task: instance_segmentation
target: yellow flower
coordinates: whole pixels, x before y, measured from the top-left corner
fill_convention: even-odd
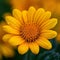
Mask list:
[[[55,12],[56,6],[56,1],[54,0],[42,0],[43,7],[47,10],[52,11],[50,12]]]
[[[12,46],[17,46],[18,48],[18,52],[21,54],[25,54],[29,49],[33,52],[31,53],[38,54],[39,52],[39,46],[43,48],[48,49],[48,50],[52,48],[52,44],[48,41],[48,39],[52,39],[52,38],[56,37],[57,33],[55,31],[51,30],[57,23],[57,19],[55,18],[50,19],[51,15],[51,12],[48,11],[44,12],[46,11],[42,8],[39,8],[37,11],[34,7],[30,7],[27,12],[27,10],[25,10],[21,11],[17,9],[13,9],[13,13],[12,11],[13,16],[6,16],[5,18],[8,25],[3,26],[3,29],[9,34],[6,34],[3,38],[4,40],[9,42]],[[9,39],[10,40],[7,39],[8,37]]]
[[[60,1],[58,0],[10,0],[10,4],[12,5],[12,8],[16,8],[22,10],[27,9],[31,6],[34,6],[37,10],[37,8],[42,7],[46,9],[44,10],[48,10],[52,12],[52,13],[56,13],[56,14],[60,15]]]
[[[2,40],[2,38],[5,33],[2,28],[2,26],[6,24],[6,23],[2,21],[1,23],[0,21],[0,58],[1,60],[2,56],[8,57],[12,57],[14,54],[13,48],[7,43]]]
[[[36,9],[40,7],[41,7],[41,2],[42,4],[41,0],[10,0],[10,4],[12,5],[12,8],[16,8],[20,10],[28,9],[30,6],[34,6]]]
[[[41,2],[43,6],[41,6],[47,10],[51,11],[51,12],[56,14],[59,15],[60,15],[60,1],[58,0],[42,0],[42,2]]]

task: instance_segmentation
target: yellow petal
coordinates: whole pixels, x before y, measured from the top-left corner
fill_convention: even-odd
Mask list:
[[[2,54],[6,57],[10,57],[14,56],[14,52],[12,48],[8,45],[2,45],[1,50],[2,48]]]
[[[22,11],[22,14],[24,22],[27,23],[27,19],[28,21],[27,16],[27,11],[25,10],[26,11]]]
[[[18,20],[19,20],[21,24],[23,22],[22,19],[22,12],[21,11],[17,9],[13,9],[13,13],[12,11],[14,17]]]
[[[51,12],[48,11],[44,13],[44,15],[43,13],[39,19],[38,23],[40,24],[46,22],[51,16]]]
[[[14,29],[11,27],[7,25],[6,25],[4,26],[3,27],[4,31],[6,31],[8,33],[14,34],[18,35],[19,33],[19,31],[15,29]]]
[[[33,52],[31,53],[38,54],[39,52],[39,48],[38,44],[34,42],[35,43],[31,43],[29,44],[30,50]]]
[[[28,11],[28,21],[31,22],[33,21],[34,15],[36,11],[37,10],[33,7],[30,7]]]
[[[18,52],[21,54],[25,54],[29,49],[28,44],[26,43],[21,44],[18,48]]]
[[[44,12],[45,12],[43,8],[39,8],[36,12],[34,17],[34,21],[37,22],[37,20],[42,16],[40,15],[44,14]]]
[[[52,30],[45,30],[41,31],[41,32],[40,36],[42,36],[48,39],[51,39],[57,36],[57,32],[56,32]]]
[[[8,41],[11,45],[16,46],[21,44],[26,40],[24,40],[19,36],[14,36]]]
[[[55,26],[57,23],[57,19],[55,18],[53,18],[43,23],[40,27],[42,29],[52,29],[54,26],[55,28]]]
[[[5,18],[7,23],[12,27],[16,29],[19,29],[21,24],[20,23],[20,22],[13,17],[11,16],[6,16]]]
[[[2,39],[4,42],[8,42],[8,40],[14,35],[10,34],[5,34]]]
[[[37,41],[38,44],[43,48],[47,49],[51,49],[52,47],[51,43],[45,38],[44,37],[40,37]]]

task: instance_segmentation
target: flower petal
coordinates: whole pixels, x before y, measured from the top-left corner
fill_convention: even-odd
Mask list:
[[[43,13],[44,15],[44,11],[45,12],[43,8],[39,8],[36,12],[34,17],[34,21],[37,22],[37,19],[38,21],[40,17]]]
[[[18,35],[19,33],[19,31],[14,29],[11,27],[7,25],[3,26],[4,31],[6,31],[8,33],[14,34]]]
[[[28,11],[28,21],[31,22],[33,21],[34,15],[36,11],[37,10],[33,7],[30,7]]]
[[[54,26],[55,28],[55,26],[57,23],[57,19],[55,18],[53,18],[43,23],[40,27],[42,29],[52,29]]]
[[[21,54],[25,54],[29,49],[28,44],[26,43],[21,44],[18,48],[18,52]]]
[[[3,54],[6,58],[8,56],[9,57],[13,57],[14,56],[14,52],[11,46],[4,44],[3,44],[1,48],[2,55]]]
[[[10,34],[5,34],[2,39],[3,39],[4,42],[8,42],[8,40],[14,35]]]
[[[34,42],[35,43],[30,43],[29,46],[32,52],[32,53],[37,54],[39,53],[39,48],[38,44]]]
[[[42,36],[48,39],[51,39],[57,36],[57,32],[56,32],[52,30],[42,30],[40,36]]]
[[[18,20],[19,20],[21,24],[23,22],[22,19],[22,12],[21,11],[17,9],[13,9],[13,13],[12,11],[14,17]]]
[[[46,12],[40,16],[38,23],[41,25],[41,23],[43,23],[47,21],[51,16],[51,13],[52,12],[48,11]]]
[[[52,47],[51,43],[45,38],[44,37],[40,37],[37,41],[38,44],[43,48],[47,49],[51,49]]]
[[[12,27],[16,29],[19,29],[21,24],[20,23],[20,22],[13,17],[11,16],[6,16],[5,18],[7,23]]]
[[[21,12],[23,13],[22,14],[24,22],[27,23],[27,19],[28,21],[27,16],[27,11],[25,10]]]
[[[19,36],[14,36],[8,41],[11,45],[16,46],[21,44],[26,40],[24,40]]]

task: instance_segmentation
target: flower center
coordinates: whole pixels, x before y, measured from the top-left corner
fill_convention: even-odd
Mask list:
[[[20,36],[24,38],[27,42],[32,42],[36,40],[39,36],[40,35],[39,26],[37,24],[31,23],[29,24],[25,24],[21,26],[20,31]]]

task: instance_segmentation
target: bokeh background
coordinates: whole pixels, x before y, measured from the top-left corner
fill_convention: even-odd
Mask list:
[[[10,14],[12,13],[12,9],[15,8],[16,8],[22,11],[23,10],[27,9],[31,6],[33,6],[37,9],[41,7],[45,9],[46,10],[48,10],[52,12],[52,17],[54,17],[58,19],[58,23],[54,29],[53,30],[57,31],[58,34],[56,38],[50,40],[53,46],[53,48],[52,49],[48,51],[44,49],[41,48],[40,51],[41,52],[37,55],[32,54],[31,51],[29,51],[25,54],[24,55],[20,55],[17,50],[18,49],[14,49],[15,54],[14,55],[13,57],[7,57],[3,56],[2,59],[3,60],[60,60],[60,0],[0,0],[0,23],[1,25],[2,21],[4,22],[5,21],[4,18],[5,15]]]

